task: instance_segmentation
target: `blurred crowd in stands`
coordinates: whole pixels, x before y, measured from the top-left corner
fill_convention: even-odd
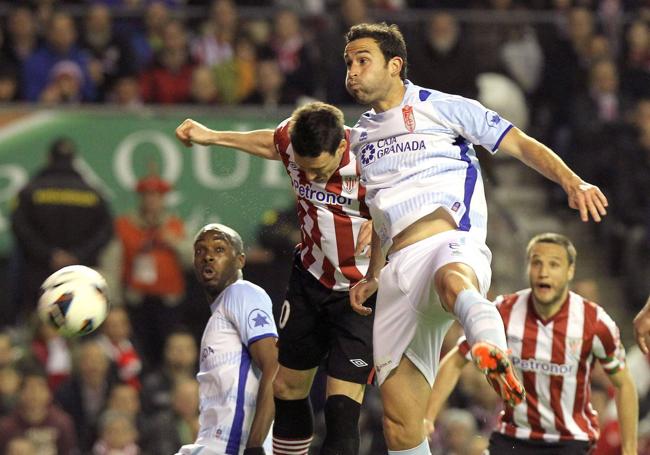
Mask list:
[[[145,105],[262,106],[294,105],[312,97],[339,105],[353,104],[344,87],[343,34],[352,24],[378,20],[399,23],[408,41],[409,78],[421,85],[485,101],[557,151],[584,179],[600,186],[611,200],[610,214],[594,233],[610,259],[610,274],[621,277],[628,301],[616,303],[635,312],[650,292],[650,3],[646,0],[189,0],[21,1],[0,2],[0,103],[33,103],[48,108],[86,103],[137,109]],[[27,226],[24,204],[11,216],[17,254],[9,271],[14,278],[13,310],[1,315],[6,329],[0,336],[0,453],[81,454],[169,454],[196,437],[198,412],[196,383],[197,341],[209,312],[187,269],[192,242],[181,221],[165,211],[164,196],[170,186],[153,175],[142,179],[135,190],[140,202],[135,213],[116,215],[112,230],[91,246],[78,243],[92,240],[82,233],[67,240],[53,230],[47,249],[34,243],[34,231],[45,242],[48,229],[62,228],[45,223]],[[32,318],[35,288],[14,286],[31,273],[34,287],[57,266],[82,262],[112,274],[114,308],[96,336],[70,342]],[[468,368],[436,432],[436,454],[480,454],[501,406],[480,376]],[[249,252],[246,277],[266,288],[274,301],[282,299],[293,246],[299,237],[292,209],[270,212],[260,222],[258,246]],[[601,413],[603,436],[597,455],[617,453],[617,424],[606,382],[595,379],[592,394]],[[361,454],[382,453],[381,408],[375,391],[369,392],[362,418]],[[641,415],[642,454],[650,454],[650,384],[640,385]],[[70,172],[60,160],[54,145],[41,179]],[[642,357],[634,365],[636,377],[650,377],[650,359]],[[71,217],[90,223],[105,219],[76,214]],[[512,111],[512,101],[521,98],[523,109]],[[554,200],[552,210],[563,211],[564,201]],[[549,185],[551,198],[560,199],[559,191]]]

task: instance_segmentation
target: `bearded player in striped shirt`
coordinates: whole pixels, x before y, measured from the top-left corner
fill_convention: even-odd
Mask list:
[[[569,284],[575,273],[576,251],[570,240],[562,235],[547,232],[534,237],[527,246],[527,268],[530,288],[497,298],[496,303],[505,326],[511,362],[523,381],[527,394],[524,402],[514,407],[506,403],[498,424],[490,439],[489,453],[501,455],[514,454],[520,455],[533,454],[573,455],[590,453],[599,438],[598,418],[590,403],[590,376],[596,359],[600,362],[615,388],[616,404],[621,431],[623,455],[637,454],[638,400],[634,383],[625,364],[625,351],[620,340],[618,327],[602,307],[570,291]],[[458,380],[463,366],[470,361],[470,347],[463,336],[458,345],[447,354],[442,361],[431,394],[426,415],[430,422],[434,421]]]
[[[274,392],[276,413],[273,428],[274,453],[289,455],[307,454],[313,435],[313,416],[308,396],[318,367],[323,359],[327,357],[327,398],[325,406],[326,435],[320,455],[354,455],[358,453],[359,439],[358,421],[366,383],[372,374],[372,319],[353,313],[349,303],[349,289],[365,275],[369,260],[362,252],[369,242],[371,229],[368,211],[364,201],[365,189],[360,183],[355,157],[349,150],[349,131],[343,126],[343,113],[333,106],[316,102],[300,107],[274,130],[260,130],[249,132],[214,131],[188,118],[176,130],[177,137],[185,144],[215,145],[235,148],[252,155],[272,160],[281,160],[289,176],[297,198],[297,209],[303,241],[296,254],[285,302],[274,302],[274,312],[279,334],[279,370],[274,383]]]

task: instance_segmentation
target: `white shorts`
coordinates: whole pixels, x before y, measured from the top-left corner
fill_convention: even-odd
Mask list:
[[[388,264],[383,268],[380,275],[373,330],[374,358],[378,384],[382,384],[393,369],[397,367],[403,355],[407,356],[423,374],[429,383],[433,384],[439,361],[441,347],[447,331],[453,320],[453,315],[443,309],[434,287],[433,278],[438,269],[449,263],[464,263],[473,269],[480,285],[480,292],[485,296],[490,286],[491,274],[491,252],[485,244],[463,231],[454,230],[438,234],[408,246],[390,255]]]
[[[220,455],[218,452],[204,445],[198,444],[188,444],[190,445],[185,445],[180,448],[176,455]]]
[[[216,443],[206,438],[200,438],[193,444],[183,445],[175,455],[224,455],[225,451],[225,443]],[[272,435],[270,431],[266,438],[263,445],[266,454],[272,454]],[[244,451],[243,444],[239,451],[240,453]]]

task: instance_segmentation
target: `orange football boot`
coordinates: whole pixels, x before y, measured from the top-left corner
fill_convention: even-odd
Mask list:
[[[522,384],[517,377],[506,352],[491,344],[486,342],[477,342],[472,346],[471,353],[474,363],[477,367],[484,375],[504,401],[513,406],[521,403],[525,398],[526,393]]]

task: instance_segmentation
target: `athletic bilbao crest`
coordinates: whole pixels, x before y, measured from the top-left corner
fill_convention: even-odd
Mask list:
[[[342,183],[342,190],[348,194],[352,194],[356,186],[357,182],[357,178],[355,177],[344,177]]]
[[[404,123],[406,128],[410,133],[414,132],[416,124],[412,106],[407,105],[402,108]]]

